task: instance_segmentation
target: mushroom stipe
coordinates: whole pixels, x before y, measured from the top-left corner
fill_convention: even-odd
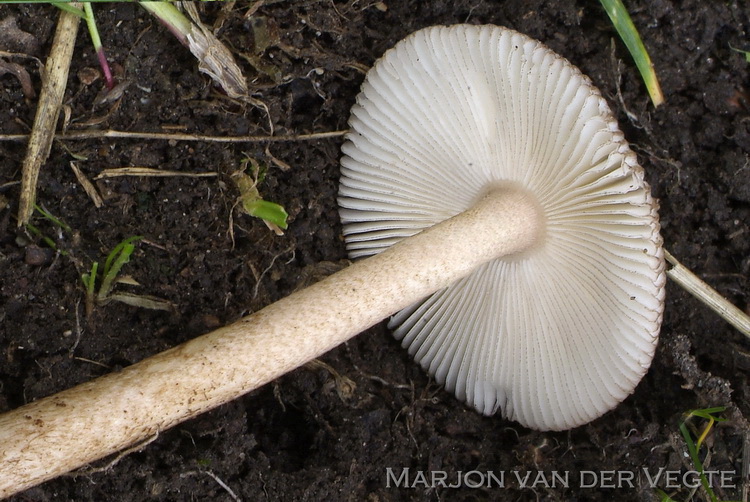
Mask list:
[[[392,314],[391,325],[415,359],[460,399],[486,415],[498,412],[533,429],[564,429],[581,425],[607,412],[630,394],[652,362],[663,312],[665,265],[656,207],[638,165],[602,96],[576,68],[535,40],[502,27],[461,25],[423,29],[395,45],[369,72],[351,116],[351,131],[343,148],[340,206],[350,256],[364,260],[230,325],[101,378],[0,415],[0,497],[7,496],[115,452],[250,391],[320,355]]]

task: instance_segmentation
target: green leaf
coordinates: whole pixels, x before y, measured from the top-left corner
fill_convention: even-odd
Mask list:
[[[243,207],[249,215],[260,218],[277,226],[282,229],[286,230],[288,226],[287,222],[288,214],[281,205],[261,199],[254,200],[243,200]]]
[[[645,84],[654,106],[658,107],[664,100],[662,92],[649,55],[634,24],[621,0],[600,0],[612,23],[616,30],[628,49],[635,62]]]
[[[276,203],[264,200],[260,194],[257,185],[264,179],[266,172],[266,167],[260,164],[249,156],[241,162],[242,170],[236,172],[232,174],[232,178],[235,182],[240,192],[240,199],[242,206],[246,213],[254,217],[257,217],[274,226],[277,233],[279,228],[284,230],[288,228],[287,220],[288,215],[283,206]],[[251,174],[247,174],[245,170],[249,170]]]

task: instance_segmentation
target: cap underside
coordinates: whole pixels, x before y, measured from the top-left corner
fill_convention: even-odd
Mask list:
[[[376,254],[398,241],[468,209],[489,186],[502,182],[516,183],[535,195],[545,215],[545,241],[532,252],[487,263],[466,278],[395,315],[389,325],[414,357],[441,385],[484,414],[497,412],[535,429],[566,429],[588,422],[614,407],[632,392],[652,361],[662,318],[665,276],[656,204],[635,158],[598,90],[575,67],[540,43],[514,31],[496,26],[459,26],[426,28],[411,35],[385,54],[369,72],[351,116],[349,133],[341,162],[340,209],[348,251],[354,259]]]

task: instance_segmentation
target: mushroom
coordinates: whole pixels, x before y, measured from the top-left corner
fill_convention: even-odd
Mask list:
[[[350,256],[365,259],[228,326],[96,380],[40,400],[0,416],[0,498],[129,446],[256,388],[318,356],[387,317],[416,360],[460,398],[487,415],[501,409],[505,416],[537,429],[563,429],[583,424],[606,412],[631,393],[651,362],[662,316],[665,274],[656,208],[641,170],[600,94],[578,70],[538,42],[500,26],[431,27],[411,35],[385,54],[369,73],[352,113],[351,130],[343,150],[340,204]]]
[[[486,262],[465,278],[396,314],[388,324],[414,357],[440,384],[483,414],[492,415],[500,408],[504,416],[535,429],[566,429],[581,425],[605,413],[629,395],[647,370],[654,355],[664,304],[665,265],[656,206],[642,172],[601,94],[579,70],[539,42],[504,27],[467,26],[435,27],[417,32],[388,52],[371,70],[351,115],[349,142],[344,145],[339,205],[350,256],[367,257],[474,206],[479,197],[496,189],[526,194],[536,204],[540,236],[521,251]]]

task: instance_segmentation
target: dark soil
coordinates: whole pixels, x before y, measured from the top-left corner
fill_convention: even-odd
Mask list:
[[[355,385],[340,390],[326,368],[299,369],[270,385],[164,433],[144,449],[123,458],[111,468],[59,478],[21,493],[12,500],[233,500],[219,479],[241,500],[658,500],[641,469],[690,470],[678,426],[683,411],[711,406],[726,406],[725,418],[708,437],[708,469],[732,473],[726,483],[713,483],[720,499],[742,499],[742,449],[750,408],[750,351],[747,339],[671,283],[661,341],[653,366],[632,397],[601,419],[566,433],[539,433],[498,418],[480,417],[433,384],[380,325],[322,358]],[[240,144],[147,140],[97,139],[57,142],[40,175],[38,203],[72,228],[65,232],[38,215],[32,223],[65,254],[55,252],[39,238],[18,235],[15,220],[25,142],[0,141],[0,411],[8,410],[125,366],[236,319],[290,293],[301,281],[346,258],[336,206],[340,137],[322,140]],[[264,23],[271,35],[256,67],[237,56],[257,99],[266,104],[277,136],[343,130],[366,68],[401,38],[423,26],[463,22],[504,24],[539,39],[580,67],[602,89],[639,156],[661,207],[663,236],[671,252],[744,310],[750,299],[750,64],[729,46],[750,49],[750,8],[743,1],[631,1],[627,2],[660,76],[667,102],[655,111],[628,55],[596,0],[510,0],[270,1],[205,6],[203,18],[235,53],[255,54],[255,35]],[[225,136],[269,134],[268,117],[263,110],[228,99],[215,89],[187,50],[137,5],[125,3],[96,6],[102,40],[121,80],[132,81],[118,100],[96,105],[103,80],[90,81],[98,69],[85,27],[81,27],[66,94],[71,131],[88,127],[129,131],[180,132]],[[80,275],[120,241],[135,234],[145,236],[124,270],[142,285],[116,287],[169,300],[176,306],[174,314],[111,303],[86,316]],[[270,167],[260,193],[288,209],[291,224],[283,237],[276,236],[261,221],[232,210],[239,195],[230,177],[247,155]],[[0,49],[46,58],[58,13],[51,6],[0,6],[0,22],[12,16],[31,38],[2,42]],[[74,155],[87,157],[76,164],[91,178],[107,167],[142,166],[189,172],[219,172],[218,177],[116,178],[96,182],[106,204],[97,210],[68,167]],[[0,75],[0,134],[28,133],[37,104],[13,74]],[[474,469],[469,485],[490,471],[505,476],[505,487],[430,487],[415,481],[418,471],[447,473],[447,483]],[[32,59],[9,58],[27,70],[38,93],[40,73]],[[413,487],[389,487],[388,467],[398,478],[408,466]],[[677,501],[689,500],[691,491],[680,480],[670,492]],[[552,482],[552,471],[569,475],[568,487]],[[532,472],[525,489],[515,478]],[[537,479],[537,471],[545,474],[550,486]],[[706,500],[700,490],[692,500]]]

